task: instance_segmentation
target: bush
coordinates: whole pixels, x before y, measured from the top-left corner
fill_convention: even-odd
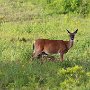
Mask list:
[[[66,88],[71,88],[76,86],[85,85],[87,85],[84,83],[87,83],[89,78],[90,73],[88,73],[90,72],[86,73],[81,66],[76,66],[78,65],[75,66],[71,68],[70,67],[66,69],[60,69],[58,72],[59,77],[63,79],[61,79],[62,81],[60,84],[61,88],[65,89]]]
[[[53,3],[52,1],[49,5],[48,3],[48,8],[50,9],[52,13],[55,13],[64,14],[72,12],[74,13],[83,14],[84,15],[89,13],[89,9],[88,8],[89,6],[88,1],[80,0],[53,0]]]

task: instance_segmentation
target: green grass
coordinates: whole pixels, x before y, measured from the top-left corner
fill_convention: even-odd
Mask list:
[[[25,0],[21,1],[14,0],[16,1],[6,0],[0,0],[0,90],[5,90],[3,89],[10,90],[16,89],[19,90],[64,90],[62,89],[69,90],[78,90],[76,89],[83,90],[89,90],[90,88],[89,83],[90,85],[90,74],[86,76],[86,73],[90,73],[90,29],[89,31],[90,25],[90,15],[87,16],[89,17],[83,18],[79,15],[74,14],[58,15],[60,14],[47,15],[41,5],[37,4],[33,1]],[[78,32],[75,38],[74,46],[72,47],[64,57],[64,62],[60,62],[60,58],[59,55],[54,55],[56,59],[55,58],[56,62],[53,62],[48,60],[44,60],[44,62],[42,65],[40,59],[32,59],[32,51],[33,53],[32,45],[35,39],[40,38],[44,38],[62,40],[69,40],[69,38],[66,29],[70,30],[72,32],[76,30],[78,27]],[[85,74],[81,74],[81,71],[77,71],[79,72],[81,76],[77,76],[78,78],[78,83],[73,80],[72,82],[72,77],[70,73],[66,74],[64,75],[65,77],[60,77],[58,74],[59,70],[63,69],[67,70],[69,66],[72,69],[73,68],[78,65],[79,67],[77,68],[81,67]],[[25,42],[23,41],[23,37],[27,41]],[[83,77],[82,80],[79,78]],[[67,80],[66,76],[67,75],[68,79]],[[64,85],[65,86],[67,87],[65,89]],[[77,75],[77,73],[74,74]]]

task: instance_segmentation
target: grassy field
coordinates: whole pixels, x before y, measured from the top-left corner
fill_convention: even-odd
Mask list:
[[[90,39],[90,17],[89,13],[88,16],[84,18],[82,15],[74,14],[53,14],[51,15],[47,14],[47,12],[42,6],[44,2],[41,4],[37,4],[38,1],[39,0],[36,0],[37,2],[35,2],[32,0],[4,0],[0,0],[0,90],[78,90],[76,89],[83,90],[90,90]],[[78,29],[78,32],[75,38],[74,46],[72,47],[64,57],[64,62],[60,62],[59,55],[54,55],[56,62],[53,62],[47,59],[45,59],[43,64],[41,64],[41,60],[39,59],[32,59],[32,53],[33,51],[32,46],[35,39],[40,38],[44,38],[58,40],[69,40],[69,38],[66,29],[70,30],[72,32]]]

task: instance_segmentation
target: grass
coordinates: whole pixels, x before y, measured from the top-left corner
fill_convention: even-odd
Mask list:
[[[85,73],[89,73],[90,71],[90,29],[89,31],[90,23],[90,16],[83,18],[81,16],[73,14],[59,15],[60,14],[48,15],[46,13],[40,5],[35,4],[35,2],[32,2],[28,0],[26,1],[20,1],[0,0],[0,90],[6,89],[7,90],[11,90],[15,89],[24,90],[51,90],[63,90],[63,87],[59,85],[61,84],[59,83],[66,83],[64,86],[68,83],[64,81],[68,78],[62,78],[58,76],[57,72],[61,69],[66,69],[69,67],[75,67],[76,65],[81,66]],[[40,59],[32,59],[32,51],[33,53],[32,45],[35,39],[40,38],[56,39],[69,40],[69,38],[66,29],[67,29],[73,32],[73,31],[77,29],[79,30],[75,38],[74,46],[72,47],[64,57],[64,62],[60,62],[59,57],[58,55],[54,55],[56,59],[56,62],[54,62],[47,60],[42,65]],[[84,77],[82,81],[78,81],[82,84],[78,85],[74,85],[76,86],[71,88],[69,84],[67,88],[64,89],[69,90],[78,90],[76,89],[83,90],[89,90],[90,88],[89,83],[90,85],[90,77],[85,76],[87,77],[89,81],[84,81],[85,77]],[[86,84],[81,83],[83,80]],[[23,41],[23,37],[25,40],[27,41]]]

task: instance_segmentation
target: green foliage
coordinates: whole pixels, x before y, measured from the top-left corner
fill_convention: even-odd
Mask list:
[[[87,14],[89,9],[90,8],[87,9],[89,2],[87,5],[87,0],[85,3],[85,0],[84,1],[70,0],[64,1],[66,0],[0,0],[0,90],[52,90],[71,90],[90,90],[90,29],[89,31],[90,23],[90,16],[83,18],[79,15],[73,14],[76,13]],[[33,49],[32,48],[33,43],[35,39],[40,38],[44,38],[60,40],[69,40],[68,33],[67,35],[66,29],[68,29],[72,32],[78,28],[78,30],[79,30],[75,38],[75,42],[74,45],[68,52],[64,57],[64,62],[60,62],[60,58],[59,55],[53,55],[55,58],[55,62],[50,61],[47,57],[43,59],[43,64],[41,63],[41,59],[37,59],[37,58],[33,59],[32,56]],[[70,13],[68,14],[58,14],[56,13]],[[47,14],[52,14],[53,15],[49,15]]]
[[[88,80],[90,77],[87,76],[89,76],[88,73],[85,72],[81,66],[75,66],[71,68],[70,67],[66,69],[60,69],[58,72],[59,77],[60,75],[61,80],[62,80],[64,81],[60,83],[60,85],[62,89],[75,87],[76,86],[85,85],[83,84],[88,83]]]
[[[89,8],[88,10],[89,6],[88,1],[86,0],[87,1],[81,0],[55,0],[49,4],[48,7],[49,8],[50,8],[52,13],[58,13],[63,14],[70,13],[71,12],[80,14],[85,15],[89,13]]]
[[[90,72],[86,72],[81,66],[76,66],[69,68],[71,67],[64,69],[59,66],[61,65],[57,63],[47,62],[42,65],[41,65],[39,61],[33,61],[33,63],[30,59],[30,61],[20,61],[6,62],[2,62],[2,64],[0,64],[0,69],[1,67],[0,74],[0,81],[1,79],[0,88],[4,89],[3,88],[7,89],[6,88],[10,90],[13,88],[14,89],[31,89],[33,90],[42,88],[43,89],[56,89],[54,90],[58,89],[62,90],[63,89],[65,90],[69,89],[73,89],[75,87],[79,87],[83,86],[84,88],[88,86],[90,76]],[[61,63],[64,65],[66,64]]]

